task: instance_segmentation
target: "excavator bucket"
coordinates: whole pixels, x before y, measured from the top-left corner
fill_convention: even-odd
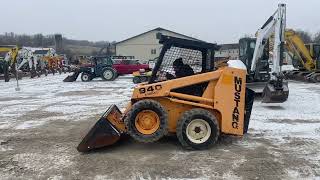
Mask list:
[[[281,103],[285,102],[288,98],[289,94],[288,82],[283,81],[281,84],[281,86],[276,85],[276,83],[271,81],[267,83],[263,91],[262,98],[262,102],[265,103]]]
[[[76,80],[78,77],[80,73],[79,71],[75,71],[72,75],[67,76],[63,81],[64,82],[72,82],[76,81]]]
[[[117,107],[116,105],[111,105],[108,109],[101,117],[86,135],[76,149],[80,152],[86,152],[95,149],[107,146],[114,144],[120,139],[121,133],[121,129],[124,129],[124,125],[122,119],[121,120],[122,115],[120,111]]]

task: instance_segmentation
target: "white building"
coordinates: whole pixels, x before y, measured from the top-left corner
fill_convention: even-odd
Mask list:
[[[116,43],[116,55],[119,56],[134,56],[135,59],[138,59],[143,61],[148,60],[154,59],[159,56],[161,49],[162,44],[159,44],[159,40],[156,38],[156,34],[159,33],[170,36],[187,39],[191,40],[195,40],[199,41],[200,40],[185,35],[161,28],[157,28],[135,36]]]
[[[225,58],[233,60],[238,59],[239,59],[239,44],[220,44],[221,48],[217,51],[215,53],[215,58],[218,59],[225,59]]]

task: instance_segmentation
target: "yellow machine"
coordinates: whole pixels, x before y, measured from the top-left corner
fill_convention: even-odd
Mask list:
[[[58,71],[60,75],[61,74],[63,69],[62,65],[63,57],[58,55],[51,56],[51,55],[49,56],[45,56],[41,59],[47,64],[47,69],[52,72],[53,76],[57,70]]]
[[[17,60],[18,52],[19,52],[19,48],[16,46],[0,46],[0,52],[7,53],[6,57],[0,63],[1,68],[0,69],[4,72],[2,72],[4,75],[5,82],[8,82],[10,80],[9,73],[9,67],[11,67],[11,69],[15,70],[15,67],[14,67]]]
[[[288,72],[286,73],[286,77],[294,79],[307,80],[313,82],[320,82],[320,45],[318,44],[311,44],[305,45],[303,41],[299,35],[295,32],[292,30],[286,30],[285,34],[286,46],[287,49],[292,58],[294,66],[299,69],[294,71]]]
[[[145,72],[144,70],[139,70],[141,71],[136,71],[132,73],[133,77],[133,83],[137,84],[142,82],[146,82],[149,81],[150,78],[152,74],[152,71]]]
[[[205,149],[216,143],[221,134],[241,136],[247,132],[253,101],[254,92],[246,87],[246,76],[247,72],[243,63],[238,61],[228,66],[222,67],[218,69],[214,69],[214,52],[217,48],[216,44],[202,42],[182,39],[168,36],[158,35],[163,47],[149,81],[141,84],[134,88],[131,100],[126,109],[122,114],[114,104],[108,109],[83,139],[81,143],[77,146],[78,151],[83,152],[113,144],[119,140],[122,134],[128,134],[137,141],[147,143],[156,141],[165,136],[171,134],[176,134],[182,146],[188,149]],[[179,73],[179,68],[184,69],[183,74]],[[177,67],[177,61],[181,66]],[[236,65],[240,62],[242,66]],[[188,68],[189,74],[186,74]]]

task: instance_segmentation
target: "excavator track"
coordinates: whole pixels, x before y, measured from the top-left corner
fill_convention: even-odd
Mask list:
[[[307,71],[300,71],[296,70],[298,71],[291,71],[287,72],[284,74],[286,79],[291,80],[301,81],[305,82],[316,83],[320,83],[320,71],[313,72]]]

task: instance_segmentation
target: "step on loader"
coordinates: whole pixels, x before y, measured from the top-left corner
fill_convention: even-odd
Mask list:
[[[118,141],[123,134],[127,134],[137,141],[145,143],[155,142],[164,136],[171,134],[175,134],[183,147],[187,149],[193,149],[197,150],[206,149],[215,144],[221,134],[225,134],[237,136],[243,136],[248,130],[250,116],[254,98],[254,92],[246,87],[246,76],[247,72],[244,64],[238,60],[234,61],[227,66],[214,69],[214,52],[217,48],[216,44],[207,43],[199,41],[187,40],[158,34],[159,41],[163,46],[161,53],[148,82],[139,84],[135,87],[130,101],[126,109],[123,113],[118,109],[116,105],[112,105],[101,117],[83,139],[77,148],[78,151],[84,152],[114,144]]]

